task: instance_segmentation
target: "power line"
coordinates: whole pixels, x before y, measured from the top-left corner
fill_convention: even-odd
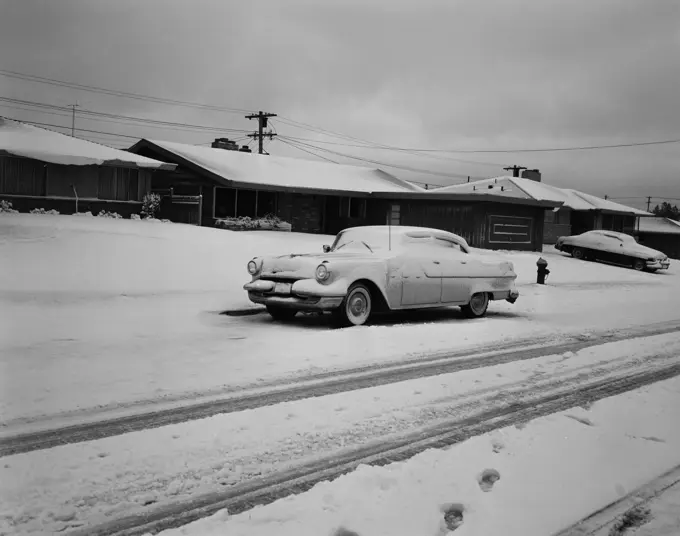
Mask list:
[[[107,95],[165,104],[232,113],[247,113],[251,110],[203,104],[194,102],[159,97],[117,90],[113,90],[89,85],[75,83],[44,77],[26,74],[8,70],[0,69],[0,75],[8,77],[22,80],[63,87]]]
[[[340,164],[340,163],[336,161],[317,154],[285,140],[280,138],[279,137],[279,141],[283,142],[285,144],[295,148],[308,154],[312,155],[316,157],[335,164]]]
[[[308,148],[314,149],[335,155],[381,166],[395,168],[418,173],[422,173],[449,178],[463,178],[467,179],[469,175],[437,172],[435,171],[388,163],[371,159],[359,157],[339,152],[309,144],[301,142],[297,142],[298,144]]]
[[[233,132],[244,133],[249,131],[242,129],[236,129],[210,126],[166,121],[162,120],[102,112],[98,112],[86,109],[80,109],[78,114],[95,117],[81,117],[90,120],[127,125],[130,121],[139,123],[152,128],[162,128],[172,130],[189,130],[208,131],[220,133],[223,132]],[[0,97],[0,101],[8,102],[25,106],[30,106],[42,109],[41,110],[35,110],[36,113],[47,113],[57,115],[63,115],[42,110],[55,110],[67,112],[70,117],[71,111],[70,107],[66,107],[38,102],[4,97]],[[108,118],[110,119],[99,119],[99,117]]]
[[[94,133],[99,134],[105,134],[120,137],[132,139],[139,140],[141,136],[136,136],[120,134],[113,133],[79,128],[79,131]],[[33,125],[53,127],[55,128],[70,129],[71,127],[46,123],[25,120],[21,121],[13,118],[8,118],[10,120],[29,124]]]

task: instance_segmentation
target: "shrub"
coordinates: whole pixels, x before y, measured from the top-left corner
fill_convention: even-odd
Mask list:
[[[155,218],[157,213],[160,209],[161,199],[161,195],[154,193],[146,193],[143,199],[143,204],[141,212],[141,215],[146,218]]]
[[[30,211],[31,214],[55,215],[59,215],[61,213],[55,209],[47,210],[43,208],[35,208]]]
[[[232,217],[220,219],[216,221],[215,226],[227,229],[250,230],[256,230],[264,228],[276,227],[285,223],[283,220],[272,214],[268,214],[263,217],[255,219],[246,216],[244,217]]]
[[[141,219],[140,215],[136,214],[131,214],[130,219],[133,220],[141,220]]]
[[[0,213],[18,213],[18,211],[14,209],[12,203],[8,201],[2,200],[0,200]]]
[[[121,215],[115,212],[110,212],[103,210],[97,214],[97,217],[111,218],[114,219],[122,219]]]

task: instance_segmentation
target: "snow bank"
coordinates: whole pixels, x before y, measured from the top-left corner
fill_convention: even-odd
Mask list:
[[[445,450],[429,450],[407,461],[383,467],[361,467],[351,474],[318,485],[308,492],[230,517],[224,511],[176,530],[163,531],[162,535],[207,536],[228,534],[232,536],[308,536],[350,534],[377,536],[443,536],[448,534],[443,512],[452,505],[459,505],[464,522],[455,531],[456,536],[485,536],[496,534],[511,536],[547,536],[574,522],[623,495],[680,462],[680,430],[677,426],[676,408],[680,405],[680,378],[675,378],[640,390],[597,402],[589,410],[575,409],[535,420],[525,426],[507,428],[469,440]],[[500,479],[487,478],[495,470]]]

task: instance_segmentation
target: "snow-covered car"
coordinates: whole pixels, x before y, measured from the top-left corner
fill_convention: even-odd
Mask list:
[[[602,261],[631,267],[638,271],[646,270],[651,271],[669,268],[670,261],[664,253],[641,245],[632,236],[619,232],[600,230],[593,230],[577,235],[558,238],[555,245],[557,250],[571,254],[575,259]]]
[[[331,311],[342,325],[362,325],[376,312],[451,306],[460,306],[465,315],[472,318],[485,316],[490,300],[506,300],[513,304],[520,294],[515,287],[516,274],[512,262],[475,255],[462,237],[441,230],[402,226],[365,226],[345,229],[337,235],[332,245],[323,247],[323,253],[256,257],[246,265],[253,280],[243,286],[252,302],[265,305],[272,318],[284,320],[294,317],[298,311]]]

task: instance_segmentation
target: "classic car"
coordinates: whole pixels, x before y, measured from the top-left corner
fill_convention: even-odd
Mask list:
[[[448,306],[459,306],[467,317],[483,317],[486,313],[490,300],[506,300],[513,304],[520,295],[515,287],[516,274],[512,262],[491,259],[471,253],[468,244],[462,237],[440,230],[416,227],[382,225],[348,228],[338,233],[332,245],[323,247],[323,253],[297,254],[253,258],[246,267],[253,280],[243,286],[252,302],[265,305],[272,318],[282,320],[292,318],[300,311],[331,311],[340,324],[347,326],[365,324],[373,312],[380,312]]]
[[[644,246],[637,243],[634,237],[623,233],[603,230],[593,230],[577,235],[558,238],[555,245],[557,250],[571,254],[575,259],[602,261],[631,267],[638,271],[647,270],[652,272],[661,269],[669,269],[670,261],[664,253]]]

